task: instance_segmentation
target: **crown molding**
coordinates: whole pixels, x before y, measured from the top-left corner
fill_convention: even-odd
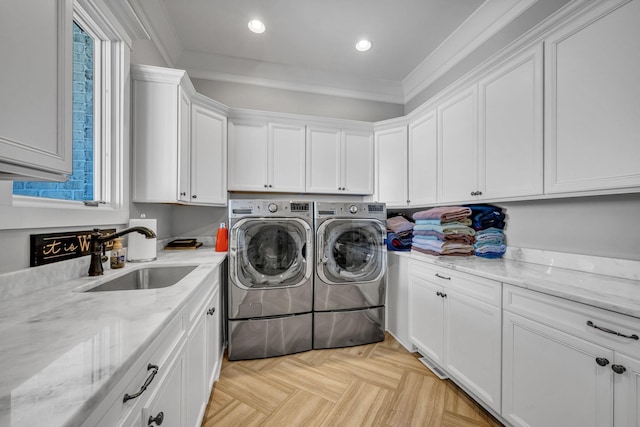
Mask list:
[[[408,102],[490,38],[503,28],[538,0],[487,0],[402,81],[404,92],[404,103]]]
[[[133,9],[153,43],[168,66],[175,67],[177,60],[181,55],[184,50],[184,47],[178,37],[169,17],[163,2],[156,0],[128,0],[132,9]]]

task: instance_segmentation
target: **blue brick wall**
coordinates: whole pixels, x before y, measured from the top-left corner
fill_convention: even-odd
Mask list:
[[[92,38],[74,22],[73,35],[73,131],[73,171],[66,182],[60,183],[21,181],[14,181],[12,194],[70,200],[94,200],[93,189],[94,149],[93,134],[93,63],[94,51]]]

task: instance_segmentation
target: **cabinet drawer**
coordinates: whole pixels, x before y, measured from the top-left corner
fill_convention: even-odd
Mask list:
[[[139,359],[135,361],[120,383],[127,383],[124,387],[118,384],[105,400],[114,402],[100,421],[99,426],[116,425],[117,420],[125,419],[133,411],[138,411],[143,403],[147,401],[157,388],[160,381],[166,374],[167,365],[175,349],[182,341],[185,334],[182,316],[178,316],[149,347]],[[125,393],[132,396],[139,392],[144,384],[149,381],[153,374],[153,379],[149,383],[143,393],[136,397],[124,400]],[[154,375],[155,368],[149,369],[149,364],[159,367]]]
[[[635,335],[640,337],[640,320],[632,317],[601,309],[584,304],[505,284],[504,289],[503,307],[506,310],[562,331],[617,351],[621,351],[627,354],[640,354],[640,339],[627,338]],[[610,332],[623,334],[627,337],[620,336]]]
[[[185,319],[189,322],[187,328],[189,329],[198,316],[202,314],[204,307],[208,302],[211,294],[219,285],[219,270],[216,269],[208,275],[197,289],[193,296],[189,301],[187,305],[187,310],[185,311],[189,316]]]
[[[461,293],[497,307],[501,307],[501,283],[493,280],[457,271],[444,267],[429,264],[419,261],[411,260],[409,266],[409,274],[423,279],[447,289]]]

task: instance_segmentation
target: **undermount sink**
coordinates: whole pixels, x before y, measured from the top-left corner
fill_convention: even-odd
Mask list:
[[[161,267],[151,267],[138,269],[130,272],[122,276],[114,278],[95,287],[85,290],[85,292],[119,291],[128,290],[155,289],[167,287],[174,285],[197,267],[195,266],[165,266]]]

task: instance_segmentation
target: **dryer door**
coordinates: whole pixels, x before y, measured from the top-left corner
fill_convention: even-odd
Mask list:
[[[321,224],[318,229],[317,236],[318,257],[317,268],[318,275],[326,284],[363,283],[379,281],[384,275],[386,270],[386,254],[384,240],[386,233],[386,228],[380,221],[371,219],[329,219]]]
[[[296,218],[246,218],[235,224],[231,230],[230,243],[230,272],[236,286],[246,289],[283,288],[300,286],[308,281],[312,274],[312,263],[307,257],[312,248],[312,231],[308,223]]]

